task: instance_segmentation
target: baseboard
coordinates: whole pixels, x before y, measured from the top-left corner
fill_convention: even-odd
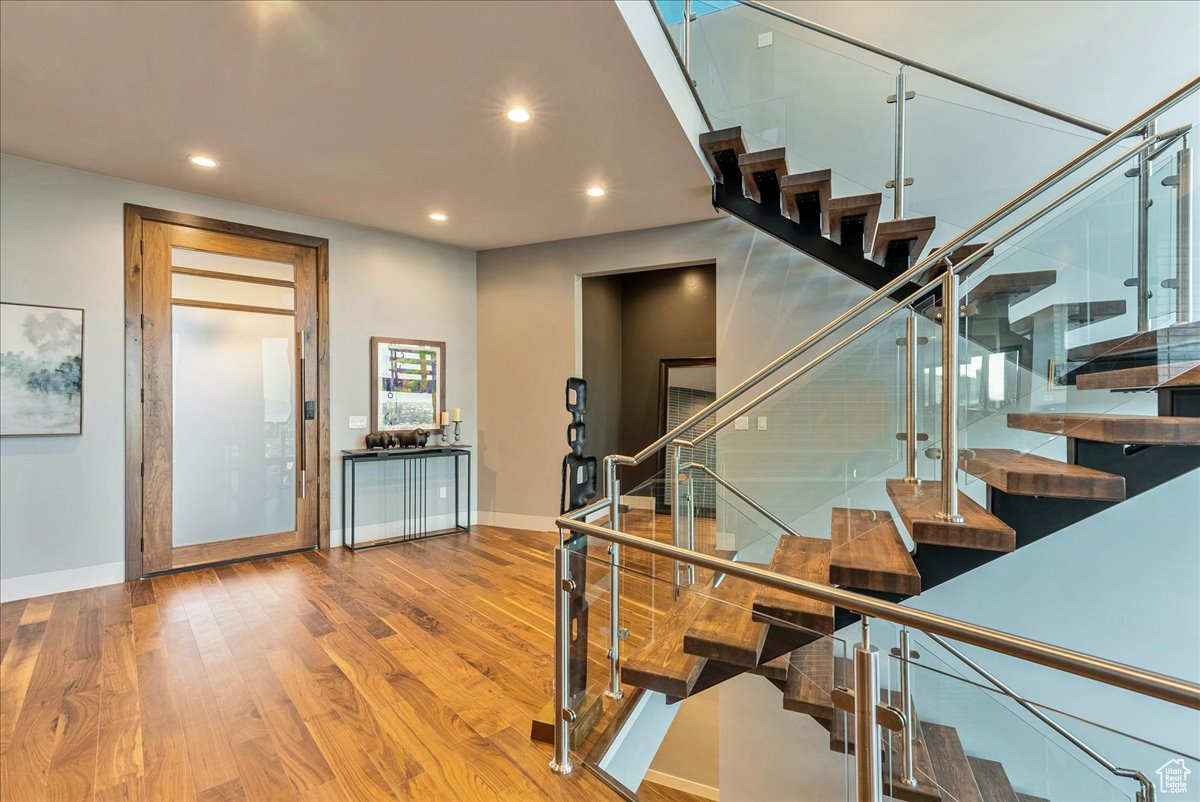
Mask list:
[[[719,800],[719,788],[705,785],[650,769],[646,771],[644,781],[689,793],[706,799]]]
[[[124,581],[125,562],[113,562],[97,565],[0,579],[0,602],[5,602],[120,583]]]
[[[553,532],[557,530],[554,516],[540,516],[480,510],[478,514],[478,524],[542,532]]]

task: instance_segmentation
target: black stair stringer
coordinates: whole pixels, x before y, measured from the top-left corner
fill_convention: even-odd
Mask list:
[[[724,183],[714,183],[713,196],[713,207],[723,210],[874,290],[880,289],[899,274],[863,257],[849,252],[819,233],[806,232],[802,226],[774,211],[740,194],[740,184],[736,192],[726,191]],[[901,302],[920,289],[920,285],[909,281],[890,294],[893,300]]]

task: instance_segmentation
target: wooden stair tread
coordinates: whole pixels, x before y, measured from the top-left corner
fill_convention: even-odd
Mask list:
[[[805,714],[830,723],[834,716],[834,708],[831,698],[831,692],[834,686],[834,671],[833,638],[824,637],[793,652],[790,661],[784,689],[783,707],[788,710]]]
[[[766,661],[760,662],[750,673],[760,675],[774,682],[786,682],[793,652],[783,654]]]
[[[849,216],[864,215],[864,251],[869,252],[873,245],[882,199],[882,193],[871,193],[862,195],[835,197],[829,200],[827,219],[828,219],[829,237],[835,242],[841,244],[842,218]]]
[[[1009,494],[1112,501],[1119,501],[1125,499],[1125,477],[1010,449],[974,449],[974,458],[960,461],[960,468],[990,485]]]
[[[1200,361],[1182,361],[1162,364],[1076,374],[1076,388],[1081,390],[1094,389],[1147,389],[1151,388],[1164,389],[1194,387],[1200,387]]]
[[[1200,321],[1196,321],[1167,327],[1131,335],[1126,335],[1072,348],[1067,353],[1068,361],[1081,362],[1107,356],[1121,356],[1200,343]]]
[[[1019,802],[1002,763],[973,756],[968,756],[968,762],[984,802]]]
[[[886,483],[888,493],[914,541],[923,544],[973,548],[991,551],[1011,552],[1016,548],[1015,530],[964,494],[959,494],[959,513],[964,519],[962,524],[952,524],[938,519],[937,514],[941,508],[941,482],[908,483],[901,479],[889,479]]]
[[[1023,337],[1033,331],[1035,319],[1040,315],[1053,314],[1063,314],[1068,329],[1079,328],[1125,314],[1127,303],[1123,300],[1106,300],[1104,301],[1070,302],[1053,304],[1016,321],[1011,324],[1012,331]]]
[[[971,302],[981,304],[998,299],[1006,299],[1010,304],[1054,285],[1057,279],[1057,270],[1046,270],[1017,273],[993,274],[988,276],[972,289],[968,297]]]
[[[904,737],[903,732],[892,732],[884,731],[884,738],[891,738],[891,750],[887,758],[891,762],[889,774],[884,778],[884,794],[906,802],[941,802],[943,796],[937,784],[935,772],[926,743],[922,725],[914,705],[913,714],[913,766],[916,785],[912,786],[900,781],[900,772],[903,765]],[[902,699],[897,692],[893,698],[893,704],[899,705]]]
[[[915,262],[925,247],[936,226],[936,218],[932,216],[898,219],[880,223],[877,228],[872,250],[872,261],[882,263],[890,242],[902,240],[915,239],[910,254],[910,262]]]
[[[702,133],[699,138],[699,144],[718,180],[723,180],[726,167],[736,168],[736,158],[747,151],[740,126]],[[729,164],[720,163],[720,159],[729,159]]]
[[[832,548],[828,580],[837,585],[862,590],[869,590],[913,596],[919,594],[921,589],[920,575],[889,512],[858,509],[834,508],[832,512]]]
[[[1200,445],[1200,417],[1099,415],[1047,413],[1008,413],[1008,427],[1100,442],[1155,445]]]
[[[833,610],[832,605],[769,588],[761,588],[751,606],[755,615],[801,627],[823,634],[831,634],[833,630]],[[800,579],[828,584],[830,549],[830,540],[784,535],[779,540],[770,565],[772,571]]]
[[[949,258],[952,264],[957,266],[976,253],[986,247],[987,243],[969,243],[957,247],[949,254]],[[972,264],[970,268],[966,271],[966,276],[978,269],[994,255],[994,251],[990,251]]]
[[[955,802],[984,802],[984,801],[955,728],[934,724],[924,723],[923,728],[925,743],[929,753],[938,785],[946,791]]]
[[[768,624],[754,620],[751,607],[759,587],[749,582],[729,577],[717,588],[707,591],[710,600],[696,616],[684,635],[683,649],[690,654],[748,668],[756,668],[768,633]]]
[[[781,147],[758,151],[738,154],[738,167],[742,174],[744,187],[747,196],[756,202],[761,202],[761,198],[758,183],[755,179],[755,174],[774,173],[777,181],[788,173],[786,158],[786,149]]]
[[[785,217],[798,222],[799,214],[796,199],[797,194],[817,193],[819,207],[825,213],[832,195],[832,174],[829,168],[805,173],[785,175],[779,182],[782,196]],[[824,214],[822,225],[822,232],[828,235],[829,227],[828,215]]]
[[[666,613],[656,629],[654,637],[629,654],[621,666],[621,678],[624,683],[662,693],[670,697],[685,698],[690,694],[707,662],[704,658],[689,654],[682,648],[683,637],[695,618],[710,601],[706,597],[696,593],[684,593]]]

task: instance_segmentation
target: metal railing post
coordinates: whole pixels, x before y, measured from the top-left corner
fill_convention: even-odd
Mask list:
[[[692,471],[689,467],[688,473],[687,500],[687,543],[686,548],[692,551],[696,551],[695,534],[695,485]],[[691,587],[695,582],[695,565],[688,564],[686,568],[687,584]]]
[[[894,97],[895,109],[894,174],[890,185],[893,190],[893,219],[903,219],[905,210],[905,189],[906,183],[905,166],[905,128],[906,80],[903,65],[897,72]]]
[[[1149,152],[1143,152],[1138,158],[1137,186],[1136,247],[1137,274],[1136,279],[1138,332],[1146,332],[1150,328],[1148,303],[1150,295],[1149,274],[1149,215],[1151,202],[1150,193],[1150,181],[1152,165]],[[1156,123],[1152,120],[1144,127],[1144,140],[1152,140],[1156,138]]]
[[[878,650],[869,644],[867,619],[863,618],[863,641],[855,645],[854,654],[855,685],[854,692],[854,710],[857,802],[882,802],[881,740],[877,719],[877,709],[879,693],[878,680]]]
[[[1192,266],[1191,243],[1192,231],[1191,173],[1191,152],[1185,135],[1182,146],[1176,157],[1176,198],[1177,202],[1176,239],[1176,266],[1175,287],[1177,303],[1176,318],[1178,323],[1185,323],[1191,321]]]
[[[680,500],[680,478],[682,446],[672,443],[669,454],[668,467],[671,498],[671,511],[672,545],[679,547],[683,547],[680,534],[680,517],[681,513]],[[673,565],[673,579],[676,597],[678,596],[681,580],[682,564],[676,560]]]
[[[575,585],[570,578],[570,550],[564,543],[555,549],[555,576],[554,699],[554,756],[548,765],[553,772],[565,775],[573,770],[570,754],[570,726],[575,718],[575,713],[570,707],[570,650],[571,642],[570,597]]]
[[[609,544],[610,596],[609,623],[610,639],[608,656],[610,669],[609,686],[604,692],[605,696],[611,699],[620,699],[624,696],[620,683],[621,628],[620,623],[620,545],[614,542]],[[606,458],[604,464],[606,487],[610,500],[610,528],[620,532],[620,485],[616,461]]]
[[[907,627],[901,627],[899,645],[900,653],[900,679],[901,709],[904,716],[904,745],[903,764],[901,768],[901,782],[911,786],[916,786],[913,750],[913,724],[914,720],[913,701],[911,697],[910,664],[911,655],[909,631]]]
[[[683,17],[683,57],[685,69],[690,81],[691,64],[692,42],[692,15],[691,11],[692,5],[691,0],[684,0]]]
[[[939,518],[952,523],[962,523],[963,519],[958,512],[957,468],[958,452],[958,392],[959,378],[958,355],[959,325],[959,277],[951,268],[943,274],[942,283],[942,435],[941,451],[942,473],[942,509],[938,514]]]
[[[916,393],[917,369],[917,330],[916,312],[910,306],[905,331],[905,463],[906,467],[904,481],[908,483],[919,483],[917,459],[917,445],[918,435]]]

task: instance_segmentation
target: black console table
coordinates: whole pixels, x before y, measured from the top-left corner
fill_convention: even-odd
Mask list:
[[[412,448],[342,450],[342,525],[344,545],[352,550],[443,535],[470,531],[471,487],[471,446],[453,445]],[[356,539],[357,471],[368,463],[383,467],[393,464],[397,467],[395,483],[382,490],[399,502],[399,520],[393,522],[400,532],[359,544]],[[431,461],[452,460],[454,474],[453,525],[430,530],[428,468]],[[465,498],[460,494],[465,461]]]

